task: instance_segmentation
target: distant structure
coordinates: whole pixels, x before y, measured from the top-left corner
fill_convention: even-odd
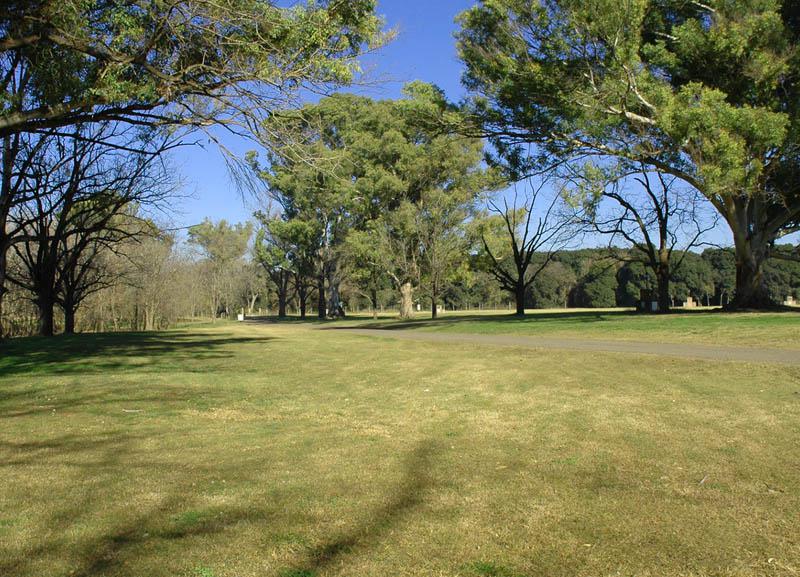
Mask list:
[[[641,312],[658,312],[659,308],[657,299],[655,299],[652,289],[640,289],[640,298],[636,309]]]

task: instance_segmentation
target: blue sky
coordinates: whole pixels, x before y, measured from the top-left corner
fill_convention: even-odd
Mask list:
[[[398,98],[404,84],[413,80],[421,80],[434,83],[443,89],[450,101],[459,101],[465,94],[460,82],[463,67],[457,57],[454,35],[457,29],[454,19],[461,12],[474,5],[475,0],[379,0],[378,11],[385,19],[388,27],[397,29],[397,39],[379,51],[364,58],[363,66],[369,78],[378,82],[365,87],[349,89],[376,98]],[[256,206],[252,199],[244,198],[230,179],[224,159],[214,144],[207,141],[203,147],[188,147],[175,154],[175,163],[186,183],[186,193],[193,197],[175,205],[171,219],[174,226],[183,227],[198,223],[207,217],[213,220],[225,219],[231,222],[240,222],[250,219]],[[729,229],[721,223],[707,240],[727,246],[731,242]],[[255,148],[254,142],[226,140],[226,145],[239,154]],[[588,246],[605,244],[606,239],[584,238],[584,244]],[[795,242],[797,235],[792,235],[791,240]]]
[[[379,0],[378,12],[384,16],[389,27],[397,29],[398,36],[390,45],[364,59],[363,65],[370,78],[380,80],[379,84],[357,91],[378,98],[399,98],[403,84],[413,80],[432,82],[443,88],[450,100],[459,100],[463,94],[460,79],[462,68],[457,56],[453,35],[456,29],[454,19],[457,14],[473,5],[475,0]],[[215,146],[204,140],[205,145],[185,148],[174,155],[175,163],[186,183],[186,192],[194,196],[176,205],[172,219],[177,226],[186,226],[200,222],[206,217],[237,222],[249,219],[253,211],[253,203],[242,197],[230,180],[224,160]],[[255,148],[252,142],[226,141],[227,145],[239,153]]]

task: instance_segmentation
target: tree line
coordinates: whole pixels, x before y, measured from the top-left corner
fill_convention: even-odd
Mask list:
[[[288,7],[259,0],[179,0],[163,2],[86,2],[82,0],[9,0],[0,5],[0,297],[0,337],[5,333],[4,299],[12,288],[29,299],[36,310],[38,334],[53,335],[55,309],[63,309],[65,330],[73,331],[76,308],[96,291],[115,286],[119,267],[105,266],[104,261],[123,250],[136,253],[136,243],[159,238],[149,213],[166,210],[176,187],[173,171],[166,167],[169,149],[190,142],[199,129],[215,141],[214,127],[255,139],[262,119],[276,109],[293,105],[302,89],[326,90],[352,82],[359,73],[357,57],[387,38],[373,0],[324,0]]]
[[[67,332],[75,330],[77,309],[115,292],[133,291],[132,306],[116,307],[108,323],[150,329],[200,311],[213,319],[259,300],[265,286],[273,290],[279,317],[295,305],[300,316],[341,317],[356,293],[376,312],[392,294],[404,319],[423,301],[435,318],[440,307],[454,303],[454,291],[489,278],[519,314],[543,302],[625,304],[636,291],[647,290],[665,313],[684,289],[702,303],[714,299],[730,308],[771,308],[793,289],[790,264],[800,253],[781,240],[800,229],[798,86],[800,18],[792,2],[608,2],[483,0],[459,16],[457,40],[468,97],[453,104],[438,87],[418,81],[406,85],[402,99],[381,100],[341,93],[296,107],[301,91],[342,87],[358,78],[358,56],[389,38],[371,0],[313,2],[288,8],[257,0],[179,0],[163,3],[88,3],[76,0],[12,2],[0,6],[0,137],[2,144],[0,191],[0,333],[9,299],[14,317],[25,301],[35,312],[37,333],[53,335],[59,309]],[[159,219],[182,187],[168,161],[172,148],[190,144],[197,131],[216,141],[216,128],[248,137],[260,150],[233,161],[239,177],[265,195],[253,225],[204,222],[187,231],[191,253]],[[703,252],[723,225],[733,239],[733,289],[697,281],[727,267],[727,253]],[[156,305],[156,291],[202,274],[196,307]],[[568,257],[588,238],[600,238],[608,247],[574,267]],[[145,288],[143,270],[175,280]]]
[[[69,328],[67,310],[59,306],[53,318],[56,330],[82,331],[159,330],[185,322],[233,318],[241,312],[251,316],[331,316],[328,299],[319,299],[316,270],[310,266],[305,279],[292,268],[286,276],[275,275],[274,260],[264,257],[257,239],[264,229],[248,223],[234,224],[207,220],[191,228],[182,240],[174,233],[154,227],[146,238],[126,239],[112,250],[104,249],[95,254],[93,270],[99,282],[76,305]],[[635,249],[599,247],[534,253],[525,281],[536,278],[524,288],[522,308],[601,308],[638,306],[642,293],[657,295],[657,277]],[[457,273],[450,275],[437,287],[436,302],[443,310],[516,310],[516,291],[507,290],[492,272],[493,260],[480,249],[484,242],[478,227],[463,231],[470,248]],[[683,305],[689,296],[700,306],[725,306],[735,295],[736,270],[734,249],[707,248],[701,252],[687,252],[670,279],[669,307]],[[357,259],[363,248],[347,243],[354,254],[342,255],[337,296],[342,311],[364,315],[400,311],[402,295],[388,274],[375,269],[375,277],[367,275]],[[10,303],[6,329],[11,336],[36,333],[40,315],[31,291],[15,284],[7,295]],[[781,302],[789,295],[800,301],[800,263],[790,259],[771,259],[764,270],[770,297]],[[418,284],[410,304],[412,311],[429,304],[434,295],[430,284]],[[793,246],[777,246],[776,251],[791,254]],[[505,264],[513,270],[515,261],[510,253]]]

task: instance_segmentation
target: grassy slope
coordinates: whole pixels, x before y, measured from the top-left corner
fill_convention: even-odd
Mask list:
[[[427,314],[410,322],[380,321],[369,326],[388,328],[495,334],[516,334],[561,337],[612,339],[673,343],[691,343],[772,348],[800,349],[800,312],[772,313],[740,313],[732,314],[702,311],[664,315],[643,315],[616,309],[618,310],[562,310],[532,311],[523,319],[498,312],[480,314],[468,313],[445,313],[436,322],[431,322]]]
[[[542,355],[519,349],[388,341],[285,325],[247,326],[231,325],[146,335],[88,335],[49,341],[19,340],[0,350],[0,576],[99,576],[296,577],[398,575],[486,577],[640,575],[793,575],[800,570],[800,368],[568,353]]]

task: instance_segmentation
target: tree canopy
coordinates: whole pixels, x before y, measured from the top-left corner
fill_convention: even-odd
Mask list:
[[[774,240],[800,227],[800,191],[797,180],[800,139],[797,14],[792,2],[710,0],[706,3],[665,0],[592,1],[566,0],[485,0],[460,16],[459,51],[467,69],[463,81],[472,94],[468,106],[479,134],[488,135],[505,158],[518,166],[525,160],[523,144],[536,143],[537,160],[603,157],[639,162],[679,178],[705,194],[731,228],[737,255],[737,306],[762,306],[769,303],[762,270]]]
[[[170,123],[205,125],[225,121],[247,122],[247,118],[287,101],[288,95],[299,89],[349,83],[358,71],[357,57],[365,47],[381,41],[381,20],[374,14],[375,0],[316,0],[283,8],[278,2],[258,0],[137,0],[132,2],[69,0],[9,0],[0,7],[0,137],[19,132],[100,120],[121,120],[139,124]]]

